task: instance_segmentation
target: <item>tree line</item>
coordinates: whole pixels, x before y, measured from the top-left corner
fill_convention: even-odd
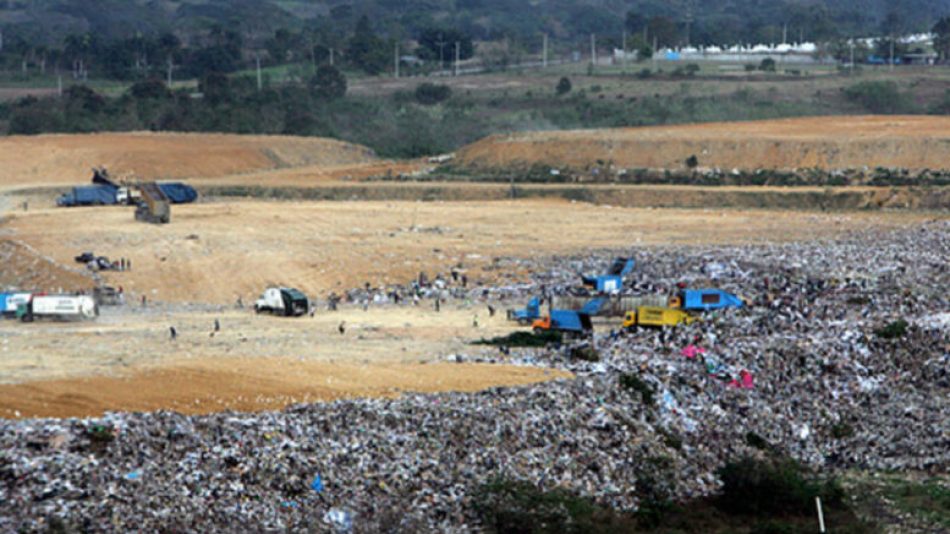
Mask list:
[[[461,0],[449,16],[442,1],[409,0],[405,10],[386,3],[335,5],[327,14],[282,27],[256,26],[248,18],[259,10],[280,10],[263,0],[241,0],[241,20],[215,22],[204,28],[187,26],[174,32],[154,28],[125,35],[101,29],[107,25],[101,20],[88,31],[67,34],[58,41],[33,35],[18,27],[0,27],[0,64],[7,72],[44,73],[57,72],[77,79],[100,78],[131,81],[158,76],[167,79],[195,79],[212,72],[229,73],[254,67],[261,61],[266,65],[305,64],[329,64],[374,75],[392,70],[396,55],[411,56],[402,66],[410,71],[423,62],[430,68],[443,68],[455,60],[456,46],[461,61],[475,56],[476,43],[499,42],[512,54],[522,56],[539,52],[543,35],[549,35],[552,48],[562,53],[586,49],[587,38],[594,33],[600,47],[637,50],[647,57],[654,47],[791,42],[801,40],[824,43],[823,52],[844,59],[842,50],[854,36],[881,35],[880,46],[889,52],[891,39],[912,31],[937,32],[936,50],[947,57],[950,25],[946,19],[920,21],[920,13],[905,8],[911,4],[926,3],[930,14],[948,12],[950,0],[904,0],[882,15],[858,2],[759,2],[740,0],[728,4],[720,2],[637,0],[629,10],[619,12],[611,5],[554,0],[527,7],[499,0]],[[907,52],[901,43],[896,43],[897,53]],[[287,17],[269,17],[286,25]],[[876,52],[858,49],[858,55]]]

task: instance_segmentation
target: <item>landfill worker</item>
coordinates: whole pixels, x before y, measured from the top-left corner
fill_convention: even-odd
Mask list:
[[[338,327],[338,330],[341,336],[345,334],[346,327],[345,326],[345,321],[341,321]]]
[[[440,312],[440,297],[436,297],[435,303],[434,307],[436,312]]]
[[[142,295],[141,298],[141,305],[143,308],[147,306],[147,299],[146,295]]]
[[[487,307],[489,313],[489,317],[494,317],[496,310],[491,304],[488,304]]]
[[[473,326],[474,328],[478,328],[479,327],[478,316],[476,313],[473,317]]]
[[[172,340],[176,340],[177,338],[177,331],[175,327],[174,326],[170,326],[169,330],[170,334],[170,339]]]
[[[220,323],[218,319],[216,318],[214,321],[214,332],[219,332],[220,330]]]

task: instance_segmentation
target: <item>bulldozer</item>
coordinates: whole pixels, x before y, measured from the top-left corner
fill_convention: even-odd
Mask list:
[[[138,202],[135,212],[135,220],[156,224],[166,224],[170,222],[171,213],[170,206],[170,200],[156,182],[147,182],[139,184],[137,188],[141,194],[141,198]]]

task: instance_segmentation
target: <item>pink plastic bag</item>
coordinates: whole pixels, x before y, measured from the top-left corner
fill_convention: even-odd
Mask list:
[[[692,344],[685,347],[680,351],[682,355],[689,359],[694,359],[697,355],[707,352],[702,348]]]
[[[746,389],[753,389],[754,387],[753,375],[747,370],[744,369],[740,371],[741,388]]]

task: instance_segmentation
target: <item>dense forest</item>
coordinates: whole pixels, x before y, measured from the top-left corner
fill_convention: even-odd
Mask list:
[[[763,43],[804,40],[832,43],[851,36],[890,36],[931,30],[940,17],[950,12],[950,0],[904,0],[898,3],[881,0],[725,0],[701,2],[697,0],[365,0],[359,1],[199,0],[0,0],[0,69],[8,72],[71,73],[74,79],[139,80],[154,76],[195,79],[212,72],[227,73],[250,68],[260,60],[269,65],[309,62],[314,66],[338,59],[338,66],[374,75],[392,67],[394,46],[418,61],[406,67],[442,65],[453,57],[456,42],[462,61],[473,56],[477,49],[494,51],[493,64],[505,65],[540,50],[542,35],[549,36],[552,54],[587,51],[590,34],[597,34],[600,48],[618,48],[626,31],[628,48],[649,54],[651,45]]]
[[[327,0],[305,1],[279,0],[0,0],[0,25],[9,39],[24,40],[33,46],[58,46],[68,35],[89,33],[106,40],[173,31],[186,42],[215,24],[233,29],[252,41],[273,35],[280,28],[318,33],[326,45],[343,36],[344,29],[351,28],[365,14],[382,37],[396,39],[414,38],[429,27],[453,28],[480,42],[506,38],[521,42],[533,42],[542,32],[564,41],[579,41],[591,33],[616,34],[624,30],[625,23],[664,25],[661,32],[679,42],[724,44],[775,41],[785,29],[792,36],[813,40],[838,35],[874,35],[884,31],[925,31],[950,10],[950,0],[489,0]]]

